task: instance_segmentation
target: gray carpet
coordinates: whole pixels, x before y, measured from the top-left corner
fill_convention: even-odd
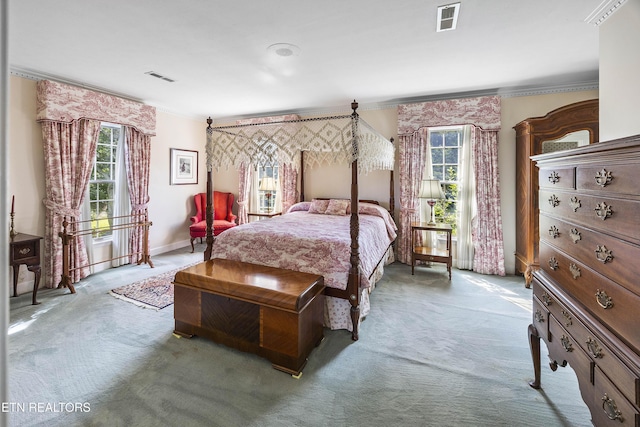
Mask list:
[[[69,295],[67,290],[42,290],[39,294],[40,306],[31,306],[29,293],[11,300],[9,347],[9,393],[13,407],[9,417],[10,426],[160,426],[591,426],[590,415],[579,394],[577,382],[570,368],[549,369],[543,344],[543,391],[532,390],[527,383],[533,375],[526,330],[531,318],[531,291],[523,287],[522,277],[501,278],[454,270],[452,282],[447,281],[444,267],[418,267],[413,277],[408,266],[396,263],[388,267],[371,298],[371,313],[362,324],[359,342],[352,342],[348,331],[325,331],[325,340],[312,353],[300,380],[271,368],[269,361],[198,338],[176,338],[173,334],[173,306],[157,311],[141,308],[108,295],[109,289],[185,265],[203,256],[186,248],[152,258],[156,267],[127,266],[94,275],[77,284],[77,295]]]

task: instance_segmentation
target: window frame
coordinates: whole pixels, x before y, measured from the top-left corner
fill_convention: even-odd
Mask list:
[[[122,125],[106,122],[101,122],[100,132],[96,146],[96,152],[93,158],[93,164],[88,185],[87,198],[91,218],[90,227],[92,231],[92,239],[94,243],[107,242],[112,240],[112,219],[115,207],[115,196],[117,193],[118,182],[116,174],[117,162],[117,152],[118,144],[123,143],[123,136],[124,128]],[[107,213],[107,220],[108,224],[102,224],[97,215],[94,218],[94,212],[100,211],[100,206],[106,202],[108,206]],[[110,198],[100,198],[100,191],[99,186],[102,184],[111,184],[111,191]],[[109,165],[109,179],[101,178],[98,179],[98,165]],[[99,146],[104,146],[108,147],[109,157],[108,162],[103,159],[98,159],[99,151]],[[104,144],[99,137],[105,127],[110,129],[110,139],[109,144]],[[97,199],[91,199],[92,185],[97,185],[96,192]],[[117,138],[114,138],[114,131],[116,128],[119,132]]]
[[[424,176],[431,176],[437,179],[441,182],[445,196],[445,201],[439,200],[434,207],[435,211],[435,217],[452,226],[452,235],[455,239],[457,235],[457,223],[459,218],[458,203],[458,193],[461,183],[459,179],[459,172],[461,168],[461,158],[464,139],[464,125],[454,125],[450,126],[440,126],[427,128],[427,136],[429,143],[431,162],[431,171]],[[443,135],[442,144],[434,147],[432,143],[432,135],[436,133],[446,133],[454,131],[457,133],[457,145],[447,145],[447,137]],[[457,162],[455,165],[455,179],[451,179],[447,175],[447,166],[453,166],[454,163],[447,161],[446,151],[447,147],[457,149]],[[442,150],[442,161],[438,162],[434,162],[434,148],[437,150]],[[436,168],[441,168],[438,175],[435,171]],[[449,208],[453,204],[453,211],[451,212]]]

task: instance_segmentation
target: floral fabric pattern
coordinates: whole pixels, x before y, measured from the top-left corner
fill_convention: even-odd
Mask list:
[[[351,243],[350,232],[350,216],[315,215],[302,211],[296,211],[266,220],[247,223],[228,230],[218,236],[212,251],[212,258],[223,258],[316,274],[324,276],[326,286],[346,290],[350,268]],[[370,278],[380,260],[384,258],[395,235],[395,224],[386,210],[382,208],[369,210],[377,215],[360,214],[360,248],[361,288],[370,288],[373,284]],[[352,322],[346,309],[346,319],[330,321],[334,326],[340,324],[346,329]],[[344,306],[339,302],[332,302],[333,312],[340,316],[345,316]],[[342,300],[350,307],[349,301]]]
[[[473,270],[481,274],[505,275],[503,240],[503,232],[500,205],[500,194],[498,164],[498,137],[496,131],[483,131],[474,127],[472,138],[475,142],[473,150],[477,205],[478,214],[474,222],[474,247]]]
[[[137,215],[144,220],[148,220],[148,212],[147,205],[149,201],[148,189],[149,185],[150,159],[150,136],[146,135],[131,127],[127,127],[125,131],[126,138],[125,143],[126,154],[125,157],[132,215]],[[143,227],[136,227],[131,230],[129,247],[130,253],[141,253],[143,248],[144,231]],[[138,261],[134,255],[130,255],[129,259],[131,263]]]
[[[481,273],[504,275],[504,261],[498,168],[497,163],[497,132],[500,128],[500,96],[495,96],[449,100],[402,105],[398,105],[398,129],[400,153],[400,237],[398,245],[398,255],[400,262],[411,263],[411,233],[410,223],[419,218],[416,212],[418,206],[417,197],[425,163],[423,152],[425,142],[421,136],[422,129],[430,127],[472,124],[473,130],[471,141],[473,153],[476,184],[477,213],[473,226],[474,257],[472,269]]]
[[[156,108],[148,105],[79,87],[42,79],[36,84],[37,98],[37,104],[36,121],[50,121],[62,123],[70,123],[82,119],[110,122],[136,128],[140,132],[151,136],[155,135],[156,117]]]
[[[500,96],[488,96],[475,98],[455,99],[402,105],[398,105],[398,135],[412,134],[422,127],[429,127],[472,124],[485,130],[499,130],[501,126],[500,115]]]
[[[64,218],[70,223],[78,221],[81,213],[80,208],[85,196],[85,190],[88,184],[95,154],[100,126],[100,121],[82,119],[71,123],[42,122],[45,166],[45,198],[43,202],[46,208],[44,245],[44,282],[46,287],[53,288],[57,286],[62,275],[62,241],[57,234],[62,231]],[[70,274],[71,283],[75,283],[89,274],[89,267],[83,267],[89,264],[84,239],[77,238],[70,246],[71,255]],[[74,228],[67,228],[70,233]]]

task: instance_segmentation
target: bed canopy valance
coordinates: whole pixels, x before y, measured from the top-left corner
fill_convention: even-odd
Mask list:
[[[375,170],[392,170],[394,166],[394,149],[393,144],[360,118],[355,114],[336,116],[275,121],[275,122],[242,124],[207,128],[207,170],[232,167],[238,169],[244,163],[262,167],[277,164],[288,164],[297,169],[300,167],[300,153],[305,151],[305,160],[306,166],[337,163],[348,165],[357,160],[358,173],[365,173]]]

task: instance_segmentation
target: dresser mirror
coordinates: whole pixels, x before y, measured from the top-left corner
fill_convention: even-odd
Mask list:
[[[546,153],[571,149],[590,144],[595,139],[592,135],[592,131],[585,129],[573,132],[572,132],[560,138],[552,140],[542,141],[542,153]]]

